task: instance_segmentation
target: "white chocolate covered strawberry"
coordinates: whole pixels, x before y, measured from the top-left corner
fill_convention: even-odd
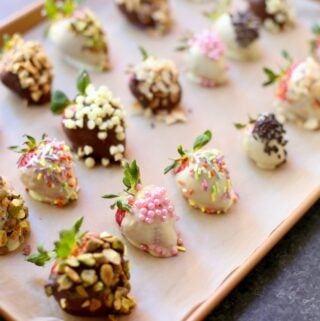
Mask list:
[[[93,12],[87,8],[78,8],[75,0],[64,0],[57,3],[51,0],[46,0],[45,7],[47,16],[51,21],[48,31],[48,37],[60,52],[64,59],[69,63],[78,67],[83,67],[103,71],[110,69],[110,65],[106,35],[102,28],[102,25]]]
[[[202,135],[198,136],[191,151],[184,150],[181,145],[177,148],[181,158],[175,159],[173,163],[165,169],[165,174],[172,170],[175,176],[177,184],[183,196],[192,208],[200,209],[203,213],[212,214],[219,214],[227,212],[230,208],[237,200],[237,194],[234,192],[227,167],[224,160],[224,155],[218,149],[201,150],[211,139],[212,135],[210,131],[206,130]]]
[[[21,180],[32,198],[38,201],[62,207],[78,198],[78,192],[79,188],[77,179],[75,175],[73,161],[69,146],[62,142],[47,137],[43,135],[42,139],[38,142],[31,136],[26,135],[27,141],[24,143],[26,147],[21,148],[14,146],[9,148],[22,154],[18,162],[18,166],[20,173]]]
[[[286,146],[288,142],[286,138],[286,132],[282,123],[279,122],[273,113],[260,113],[256,119],[250,118],[248,124],[235,124],[236,128],[240,129],[244,128],[243,143],[243,148],[250,159],[252,159],[259,168],[267,170],[273,170],[286,162],[287,155]]]
[[[143,187],[140,183],[140,171],[135,161],[130,164],[125,165],[123,184],[126,186],[126,192],[116,195],[105,195],[104,198],[117,198],[116,202],[112,205],[112,208],[117,207],[116,220],[122,233],[132,245],[154,256],[161,257],[169,257],[177,255],[179,250],[183,250],[182,246],[182,241],[175,227],[175,223],[179,218],[176,213],[173,205],[167,195],[165,188],[151,185]]]
[[[261,55],[259,43],[259,29],[260,25],[259,21],[250,11],[246,10],[247,11],[236,11],[232,13],[226,13],[220,16],[214,24],[214,28],[217,33],[226,47],[226,55],[232,59],[239,60],[246,60],[248,61],[257,59]]]
[[[277,114],[280,120],[281,119],[290,121],[308,130],[315,130],[320,128],[320,64],[315,61],[313,57],[308,57],[304,60],[294,63],[285,51],[283,55],[287,58],[289,63],[287,68],[283,69],[278,74],[267,68],[263,68],[269,79],[263,85],[268,85],[273,83],[277,83],[277,87],[275,97],[275,105]]]
[[[186,59],[188,78],[198,84],[205,87],[214,87],[222,85],[228,81],[227,73],[228,66],[225,60],[225,48],[222,42],[214,30],[203,30],[203,31],[194,35],[187,39],[187,43],[181,46],[178,50],[187,50],[187,54]]]

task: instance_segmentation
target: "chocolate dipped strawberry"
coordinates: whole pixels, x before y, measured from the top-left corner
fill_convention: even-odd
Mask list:
[[[184,150],[181,144],[178,148],[179,158],[174,159],[174,162],[165,169],[165,174],[172,170],[178,186],[181,191],[183,196],[191,207],[198,209],[207,214],[221,214],[227,212],[230,208],[237,200],[237,194],[234,192],[227,167],[222,152],[216,149],[203,150],[201,149],[212,139],[212,133],[208,130],[201,135],[197,137],[194,143],[192,151]]]
[[[115,0],[120,10],[127,18],[130,22],[137,26],[150,31],[155,34],[163,34],[168,32],[172,24],[172,20],[168,0]]]
[[[51,260],[55,260],[50,273],[49,280],[45,287],[46,294],[55,298],[62,310],[70,314],[80,316],[108,317],[113,320],[114,315],[118,315],[129,314],[136,304],[130,294],[130,282],[129,262],[125,257],[126,248],[122,241],[107,232],[103,232],[99,234],[86,232],[80,234],[80,228],[82,224],[83,218],[77,220],[71,229],[60,231],[60,239],[54,243],[54,249],[50,251],[44,250],[42,246],[38,246],[38,253],[28,256],[27,260],[39,266],[43,266]]]
[[[124,159],[125,147],[125,130],[126,126],[125,113],[119,99],[113,97],[112,93],[107,87],[103,86],[96,88],[91,82],[87,71],[82,71],[77,80],[77,85],[78,93],[74,99],[69,99],[63,92],[58,90],[54,92],[51,104],[51,109],[53,113],[58,114],[62,113],[62,128],[69,139],[73,149],[79,159],[83,159],[85,164],[88,168],[92,168],[98,163],[106,167],[111,163],[122,163]]]
[[[250,117],[247,124],[236,123],[235,126],[238,129],[244,129],[244,132],[242,142],[243,148],[250,159],[260,168],[266,170],[274,170],[286,162],[287,158],[287,153],[286,146],[288,142],[286,135],[286,131],[282,123],[279,122],[273,113],[260,113],[256,119]]]
[[[182,91],[179,79],[179,72],[173,61],[165,59],[156,58],[148,53],[143,48],[139,48],[143,57],[142,61],[135,65],[130,65],[128,69],[128,74],[130,75],[129,86],[132,93],[137,100],[137,103],[144,109],[149,110],[151,114],[156,114],[160,112],[165,112],[169,113],[179,105],[182,95]]]
[[[17,146],[11,146],[10,149],[22,154],[18,161],[18,165],[21,180],[25,186],[27,191],[32,198],[38,201],[57,206],[62,207],[75,200],[77,200],[79,188],[77,179],[75,175],[73,161],[69,146],[63,142],[49,138],[44,134],[38,143],[32,136],[24,135],[27,139],[22,148]]]
[[[278,72],[275,72],[268,68],[263,68],[268,78],[267,81],[262,85],[266,86],[274,83],[277,85],[274,102],[277,115],[280,120],[288,120],[308,130],[315,130],[320,128],[320,65],[314,58],[310,57],[295,63],[285,50],[283,54],[287,61],[287,65]]]
[[[24,41],[19,35],[15,34],[11,38],[7,38],[2,49],[2,55],[0,63],[0,78],[3,84],[26,101],[28,105],[41,105],[50,101],[51,93],[51,87],[53,76],[51,63],[47,55],[42,47],[38,42],[32,41]]]
[[[51,0],[46,0],[45,5],[45,12],[51,23],[48,28],[48,36],[65,60],[72,65],[83,68],[92,69],[100,71],[104,71],[110,69],[110,64],[107,39],[101,23],[92,11],[87,8],[79,8],[77,0],[63,0],[58,2]]]
[[[122,233],[132,245],[156,257],[167,257],[176,256],[179,250],[185,250],[181,247],[182,241],[175,227],[175,223],[179,218],[176,213],[173,205],[171,201],[168,197],[165,188],[152,185],[142,186],[140,182],[140,171],[135,161],[125,165],[123,182],[126,188],[124,192],[118,195],[113,194],[102,196],[105,198],[115,198],[116,202],[110,208],[117,208],[115,219],[119,226]]]
[[[28,209],[25,205],[24,201],[21,195],[14,191],[7,181],[0,175],[0,256],[7,254],[16,250],[25,242],[25,237],[29,234],[30,230],[30,224],[28,220]]]
[[[265,29],[273,33],[277,33],[281,31],[290,29],[294,26],[296,18],[295,17],[295,11],[292,4],[292,1],[288,0],[248,0],[249,7],[252,12],[260,19]]]

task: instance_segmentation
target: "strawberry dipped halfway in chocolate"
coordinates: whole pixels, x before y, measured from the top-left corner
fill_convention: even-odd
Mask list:
[[[51,107],[52,112],[58,114],[62,113],[62,128],[69,139],[73,149],[79,159],[83,159],[85,164],[88,168],[92,168],[97,164],[107,167],[110,163],[122,163],[124,159],[125,147],[125,130],[126,126],[125,113],[119,99],[113,97],[112,93],[107,87],[103,86],[96,88],[91,82],[87,71],[82,71],[79,76],[77,82],[78,93],[72,101],[62,91],[55,91],[52,98]]]
[[[75,175],[73,161],[69,146],[62,142],[48,137],[44,135],[38,143],[32,136],[24,135],[27,139],[23,147],[11,146],[10,149],[22,154],[18,161],[18,165],[21,180],[30,196],[34,199],[41,202],[62,207],[73,201],[78,199],[78,193],[79,189],[77,179]]]
[[[52,65],[47,55],[42,47],[38,42],[32,41],[24,41],[19,35],[15,34],[10,38],[5,38],[4,44],[2,50],[2,56],[0,62],[0,78],[3,84],[23,99],[26,100],[28,105],[42,105],[47,103],[50,101],[51,93],[51,88],[53,76],[52,69]]]
[[[179,74],[178,70],[173,61],[165,59],[156,58],[149,54],[142,48],[140,48],[143,58],[141,62],[135,65],[130,65],[128,69],[128,74],[130,75],[129,86],[132,93],[137,100],[138,105],[152,114],[157,114],[161,112],[168,113],[172,112],[177,107],[178,107],[181,100],[182,92],[181,86],[178,78]]]
[[[114,194],[102,196],[105,198],[116,198],[116,202],[110,208],[117,208],[115,219],[119,226],[122,233],[132,245],[156,257],[167,257],[176,256],[179,250],[184,251],[179,233],[176,230],[175,223],[179,218],[176,213],[173,205],[171,201],[168,197],[165,188],[152,185],[142,186],[140,182],[140,171],[135,161],[125,165],[123,182],[126,188],[125,192],[118,195]]]
[[[108,44],[107,38],[101,23],[92,11],[87,8],[82,8],[78,7],[78,1],[74,0],[64,0],[57,2],[50,0],[45,0],[44,11],[50,22],[47,33],[48,37],[62,56],[65,61],[77,68],[85,68],[100,71],[105,71],[110,69],[110,64]]]
[[[287,65],[278,72],[275,72],[268,68],[264,68],[264,71],[268,78],[267,81],[262,85],[266,86],[275,83],[277,87],[276,89],[274,103],[279,120],[287,120],[296,124],[308,130],[315,130],[320,128],[320,65],[314,58],[310,57],[295,63],[285,50],[283,54],[287,61]]]
[[[295,23],[295,11],[291,0],[248,0],[249,7],[252,12],[260,19],[265,29],[273,33],[278,33],[289,29],[293,27]]]
[[[7,254],[16,250],[25,242],[25,237],[29,234],[30,230],[30,225],[28,219],[28,209],[25,205],[24,201],[21,195],[14,191],[13,189],[6,180],[6,179],[0,176],[0,256]]]
[[[137,26],[147,30],[154,34],[160,35],[167,33],[170,29],[172,24],[172,20],[168,0],[115,0],[120,10],[127,18],[130,22]]]
[[[243,142],[243,147],[249,158],[253,160],[258,167],[265,170],[273,170],[286,162],[287,154],[286,146],[288,142],[286,138],[286,131],[282,123],[279,122],[273,113],[260,113],[256,119],[250,118],[247,124],[236,123],[235,126],[238,129],[244,129]]]
[[[232,185],[228,169],[224,160],[224,155],[218,149],[201,150],[212,138],[212,133],[208,130],[201,135],[197,137],[194,143],[192,151],[184,150],[181,144],[178,148],[179,158],[174,159],[174,162],[165,169],[165,174],[172,170],[179,188],[190,206],[196,209],[200,209],[203,213],[210,214],[219,214],[226,213],[237,200],[238,196],[234,191]]]
[[[50,251],[45,250],[42,246],[38,246],[38,252],[28,257],[26,260],[39,266],[43,266],[51,260],[55,260],[50,273],[49,279],[45,287],[45,291],[48,296],[53,296],[62,310],[70,314],[78,316],[101,317],[109,317],[109,320],[116,320],[114,316],[119,315],[129,314],[135,305],[135,301],[129,294],[131,287],[129,281],[130,277],[129,262],[125,257],[126,252],[126,248],[121,240],[107,232],[98,233],[80,232],[80,228],[82,224],[83,218],[79,218],[70,230],[63,230],[59,233],[60,239],[54,243],[54,249]]]

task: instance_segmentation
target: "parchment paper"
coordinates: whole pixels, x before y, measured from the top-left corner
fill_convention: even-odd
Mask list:
[[[247,114],[254,116],[259,112],[272,110],[273,88],[261,88],[264,77],[261,67],[267,65],[273,67],[282,62],[279,51],[286,48],[295,59],[304,58],[308,52],[309,27],[320,15],[320,5],[314,1],[295,0],[299,18],[298,25],[294,30],[278,35],[263,34],[261,44],[264,51],[263,59],[255,63],[230,63],[230,82],[227,86],[212,90],[201,88],[187,80],[183,70],[183,56],[173,50],[185,30],[198,31],[211,25],[201,13],[211,5],[202,5],[183,0],[172,0],[172,9],[176,22],[172,33],[162,38],[152,38],[130,25],[117,11],[113,1],[93,0],[86,2],[101,19],[109,36],[113,69],[108,74],[91,74],[94,84],[106,84],[121,100],[129,114],[133,100],[128,88],[127,77],[124,72],[128,64],[138,62],[140,58],[137,46],[141,45],[156,55],[174,59],[181,70],[181,80],[183,88],[183,106],[188,112],[189,123],[170,126],[157,123],[153,129],[149,120],[135,116],[128,116],[127,145],[127,154],[130,159],[136,159],[141,167],[143,182],[166,186],[182,219],[178,225],[183,234],[187,252],[175,258],[157,259],[143,253],[129,245],[128,255],[132,263],[132,293],[139,304],[131,315],[120,320],[150,321],[177,321],[182,319],[191,309],[214,293],[226,276],[243,263],[280,223],[287,218],[314,189],[319,187],[320,177],[320,143],[319,132],[308,132],[291,125],[286,125],[289,138],[287,164],[274,172],[260,171],[247,159],[241,148],[241,133],[235,130],[232,123],[247,120]],[[32,233],[28,241],[34,252],[36,244],[40,243],[49,248],[61,229],[69,226],[81,215],[85,216],[84,229],[100,232],[104,230],[120,235],[108,202],[99,197],[106,193],[113,193],[121,190],[122,169],[116,167],[88,169],[80,161],[75,164],[81,187],[80,199],[77,203],[64,209],[60,209],[33,201],[24,191],[15,166],[18,156],[6,147],[23,141],[21,136],[26,133],[39,137],[43,132],[60,139],[66,139],[60,127],[60,118],[52,115],[47,107],[27,108],[20,100],[1,85],[0,95],[0,174],[6,176],[25,198],[30,210]],[[221,216],[209,216],[190,209],[181,196],[171,176],[162,174],[169,157],[175,157],[178,143],[191,148],[194,137],[209,127],[215,136],[209,146],[223,149],[235,188],[240,194],[239,202],[228,214]],[[86,320],[63,314],[54,299],[45,297],[43,286],[48,276],[50,267],[40,268],[25,262],[21,251],[0,259],[0,308],[6,311],[17,321],[29,321],[34,317],[52,316],[68,320]],[[41,40],[55,64],[54,88],[64,90],[72,97],[75,93],[75,79],[77,71],[61,61],[43,35],[44,24],[28,34],[27,38]]]

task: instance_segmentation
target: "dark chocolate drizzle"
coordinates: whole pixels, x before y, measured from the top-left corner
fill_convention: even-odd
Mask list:
[[[259,31],[260,23],[258,18],[253,15],[250,11],[239,11],[230,15],[232,23],[234,27],[236,34],[236,39],[240,47],[246,48],[254,41],[259,38]]]
[[[288,141],[284,137],[286,133],[283,125],[278,121],[273,113],[264,113],[260,114],[256,120],[252,133],[253,137],[257,140],[260,139],[265,144],[264,148],[264,152],[269,155],[273,153],[279,153],[279,147],[270,144],[271,141],[274,140],[280,145],[284,147]],[[287,155],[286,149],[284,154]],[[278,155],[279,159],[282,156]]]

